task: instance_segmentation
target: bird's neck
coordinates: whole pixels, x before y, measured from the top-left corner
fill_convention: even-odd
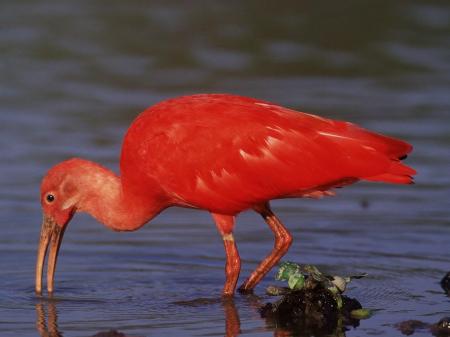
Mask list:
[[[124,186],[121,178],[111,171],[99,165],[95,164],[79,179],[82,195],[77,204],[77,210],[88,213],[109,228],[118,231],[132,231],[142,227],[145,223],[149,221],[166,207],[162,201],[148,193],[149,194],[136,193],[131,189]]]

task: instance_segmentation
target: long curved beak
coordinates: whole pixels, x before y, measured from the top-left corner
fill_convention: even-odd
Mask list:
[[[60,227],[55,221],[54,219],[44,214],[41,230],[37,256],[35,280],[35,289],[37,294],[42,294],[42,280],[43,268],[47,251],[50,245],[49,255],[47,262],[47,289],[49,294],[53,293],[54,285],[54,277],[58,254],[64,233],[65,229]]]

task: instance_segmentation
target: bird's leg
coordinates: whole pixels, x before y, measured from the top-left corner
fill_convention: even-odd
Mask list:
[[[241,264],[240,262],[240,258],[234,239],[232,232],[234,227],[235,220],[234,216],[212,213],[214,220],[219,231],[222,236],[223,241],[226,255],[226,261],[225,270],[226,280],[223,291],[223,296],[230,296],[234,294],[240,271]]]
[[[255,207],[256,211],[261,214],[264,219],[267,223],[274,234],[275,238],[274,247],[270,254],[266,257],[239,288],[239,292],[244,293],[252,292],[253,289],[261,280],[286,253],[288,250],[292,242],[292,236],[271,210],[269,205],[267,203],[265,206]]]

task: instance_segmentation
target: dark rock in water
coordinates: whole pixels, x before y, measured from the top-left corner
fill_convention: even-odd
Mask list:
[[[430,329],[433,335],[439,337],[450,336],[450,317],[444,317],[437,323],[431,326]]]
[[[437,325],[439,328],[448,329],[446,330],[450,331],[450,317],[444,317],[444,318],[440,320],[437,324]]]
[[[438,323],[434,324],[429,324],[421,321],[415,320],[410,320],[406,321],[396,324],[396,328],[400,330],[404,335],[411,335],[415,333],[419,329],[423,330],[426,329],[430,331],[434,336],[439,337],[443,337],[450,336],[450,317],[443,317]]]
[[[92,336],[93,337],[127,337],[126,335],[115,330],[109,330],[111,331],[101,332],[100,332]]]
[[[429,324],[422,322],[418,320],[408,320],[400,323],[396,324],[396,328],[403,334],[408,336],[412,334],[417,330],[415,329],[424,329],[429,327]]]
[[[443,278],[440,283],[444,291],[450,296],[450,272],[448,272]]]
[[[274,303],[268,303],[260,309],[261,316],[266,319],[267,323],[293,331],[301,331],[301,335],[325,335],[341,331],[345,331],[345,326],[359,326],[359,320],[351,317],[350,311],[362,308],[361,304],[355,299],[342,296],[342,308],[339,309],[333,295],[327,290],[323,288],[317,288],[312,290],[306,289],[288,292],[279,300]]]

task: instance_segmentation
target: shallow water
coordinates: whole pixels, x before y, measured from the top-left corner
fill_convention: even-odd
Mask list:
[[[337,197],[320,200],[285,200],[273,202],[273,208],[294,235],[294,244],[285,259],[317,265],[331,273],[344,274],[367,272],[370,276],[351,285],[348,293],[369,308],[376,309],[374,316],[347,332],[346,336],[399,335],[393,324],[410,318],[432,323],[450,314],[450,302],[439,287],[439,280],[450,268],[450,126],[449,5],[440,1],[393,2],[389,1],[366,1],[295,3],[265,6],[256,1],[226,4],[218,1],[180,2],[128,2],[74,1],[20,1],[0,2],[0,128],[1,132],[0,195],[0,336],[92,336],[101,331],[116,330],[128,336],[214,336],[218,335],[271,336],[281,332],[260,318],[257,307],[269,300],[264,294],[265,287],[274,282],[272,271],[256,290],[256,297],[236,295],[234,301],[224,302],[219,298],[223,280],[224,255],[221,240],[208,213],[177,208],[169,209],[136,233],[112,233],[85,215],[76,216],[66,232],[59,259],[54,299],[34,295],[34,264],[41,216],[38,195],[40,179],[50,166],[71,156],[85,157],[117,170],[117,160],[124,131],[139,111],[167,97],[196,92],[228,92],[257,97],[330,117],[350,120],[383,133],[401,137],[416,146],[407,163],[419,170],[415,186],[400,186],[362,183],[339,190]],[[242,279],[272,247],[272,235],[260,218],[251,212],[239,215],[236,236],[243,262]]]

